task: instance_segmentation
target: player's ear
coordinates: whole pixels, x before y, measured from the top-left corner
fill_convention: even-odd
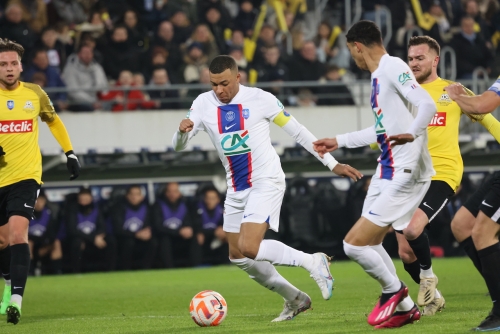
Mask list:
[[[440,56],[436,56],[434,60],[434,65],[437,67],[439,63],[440,59]]]
[[[241,75],[238,70],[236,77],[236,83],[238,83],[239,85],[240,81]]]

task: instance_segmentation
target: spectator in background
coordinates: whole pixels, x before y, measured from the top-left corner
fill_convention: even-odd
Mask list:
[[[258,12],[254,7],[251,1],[244,0],[241,1],[239,10],[238,14],[234,20],[234,28],[240,31],[244,32],[244,36],[251,38],[253,31],[253,26],[257,16]]]
[[[263,25],[259,34],[259,38],[258,39],[253,61],[256,67],[264,63],[264,54],[267,48],[271,46],[276,45],[275,37],[276,33],[275,29],[269,25]]]
[[[45,2],[42,0],[28,0],[30,1],[22,0],[10,0],[7,5],[8,8],[11,5],[17,5],[21,8],[23,21],[25,21],[33,32],[37,34],[41,32],[43,28],[47,25],[47,11]],[[17,41],[18,43],[21,41]]]
[[[233,46],[229,48],[229,52],[228,55],[233,57],[234,58],[239,69],[246,70],[248,66],[248,62],[243,53],[243,48],[240,46]]]
[[[186,56],[185,54],[184,59],[185,67],[183,73],[184,82],[188,83],[195,82],[199,81],[200,76],[200,72],[202,68],[208,67],[208,58],[204,53],[202,44],[197,42],[193,42],[188,46]]]
[[[100,38],[107,31],[108,27],[105,23],[103,18],[103,14],[97,11],[93,11],[89,16],[89,22],[85,22],[81,24],[78,28],[79,32],[89,34],[92,38],[96,40]]]
[[[474,32],[481,34],[485,41],[491,41],[491,34],[490,29],[482,14],[479,10],[479,6],[477,0],[467,0],[464,4],[464,14],[473,18],[475,22],[474,27]]]
[[[57,21],[63,20],[67,24],[71,26],[76,24],[80,24],[87,21],[87,15],[83,6],[80,1],[64,0],[51,0],[48,5],[52,6],[57,14]]]
[[[31,79],[31,83],[38,85],[42,88],[44,88],[45,87],[47,83],[47,79],[46,75],[42,72],[36,72],[32,75]]]
[[[111,110],[115,112],[127,110],[128,111],[142,109],[151,109],[155,107],[155,103],[149,100],[139,89],[135,89],[133,73],[127,70],[126,70],[121,72],[118,80],[115,86],[120,88],[127,89],[126,91],[122,90],[112,90],[109,92],[101,95],[101,100],[108,100],[113,102]],[[127,97],[125,102],[125,93]],[[126,109],[124,106],[126,102]]]
[[[98,102],[96,89],[103,91],[107,90],[107,80],[103,68],[97,62],[93,60],[93,49],[89,46],[85,44],[80,46],[77,54],[73,54],[68,57],[68,60],[63,72],[62,77],[70,91],[68,93],[69,104],[68,109],[72,111],[93,111],[100,108],[100,103]]]
[[[281,57],[279,48],[275,44],[265,48],[264,55],[264,63],[260,66],[256,68],[258,75],[258,82],[274,82],[278,83],[286,81],[289,79],[289,70],[287,66],[281,61]],[[280,89],[279,84],[271,88],[265,89],[274,94],[279,93]]]
[[[194,83],[203,84],[207,87],[203,88],[189,89],[186,95],[186,99],[184,100],[187,101],[183,103],[183,109],[188,109],[192,106],[192,101],[200,94],[204,93],[210,89],[210,73],[208,67],[205,67],[200,70],[199,78],[199,82],[191,82]],[[241,84],[241,79],[240,82]]]
[[[349,89],[346,85],[342,84],[340,70],[337,66],[333,65],[327,68],[324,78],[325,81],[331,83],[332,81],[340,84],[335,86],[320,87],[318,90],[318,97],[319,95],[318,105],[355,105],[352,95]]]
[[[149,93],[151,100],[155,101],[156,108],[165,110],[168,109],[179,109],[180,104],[178,100],[179,100],[179,95],[177,90],[167,89],[156,89],[154,90],[150,90]],[[152,79],[151,83],[148,87],[159,88],[167,88],[170,84],[170,83],[167,71],[163,68],[154,68],[152,75]]]
[[[214,188],[208,188],[203,191],[203,198],[198,205],[197,213],[198,227],[197,239],[203,250],[203,263],[216,264],[229,263],[227,256],[229,250],[228,247],[226,234],[223,230],[223,208],[220,204],[220,193]]]
[[[227,43],[229,48],[230,47],[235,46],[244,47],[244,35],[242,31],[240,30],[233,30],[232,33],[231,38]]]
[[[44,192],[40,192],[34,207],[33,219],[29,221],[28,240],[32,262],[31,268],[38,268],[38,261],[48,257],[50,260],[50,271],[55,274],[62,274],[62,250],[60,241],[56,238],[59,225],[57,221],[57,214],[47,206],[47,198]]]
[[[139,23],[137,15],[135,11],[129,9],[125,11],[123,15],[119,21],[119,24],[123,25],[127,29],[128,35],[128,40],[130,44],[134,46],[139,50],[144,50],[146,47],[145,39],[147,38],[147,32]]]
[[[336,56],[332,47],[331,49],[329,40],[332,32],[332,26],[328,22],[324,21],[319,24],[317,35],[313,40],[317,48],[318,60],[323,63],[324,63],[332,57]]]
[[[33,48],[36,39],[36,35],[33,31],[23,19],[23,13],[20,5],[16,4],[11,4],[6,7],[4,14],[4,17],[2,17],[0,27],[0,33],[2,38],[6,38],[15,41],[23,46],[25,50],[29,50]]]
[[[240,78],[240,84],[244,85],[248,85],[248,73],[244,70],[239,70]]]
[[[92,36],[88,34],[81,35],[81,39],[79,45],[85,45],[89,46],[92,50],[93,54],[93,59],[102,66],[102,65],[104,61],[102,53],[98,50],[96,48],[96,41]]]
[[[180,192],[178,183],[170,183],[165,186],[163,194],[158,199],[154,205],[153,209],[154,215],[153,221],[155,233],[159,239],[160,258],[162,266],[166,268],[173,268],[178,260],[182,259],[185,254],[187,258],[186,261],[189,266],[198,266],[201,262],[201,248],[195,236],[192,218],[189,214],[189,210],[187,205]]]
[[[59,73],[63,70],[66,61],[67,55],[67,48],[68,46],[64,44],[58,39],[59,35],[55,28],[51,27],[46,27],[42,32],[40,38],[37,42],[36,45],[38,49],[46,49],[50,67],[51,66],[57,68]]]
[[[306,41],[301,48],[300,55],[294,56],[289,67],[294,69],[290,74],[290,79],[294,81],[316,81],[321,78],[325,71],[325,65],[320,62],[317,57],[316,48],[314,42],[310,41]]]
[[[151,219],[149,206],[146,202],[141,187],[137,185],[132,185],[127,190],[125,200],[119,202],[112,207],[110,211],[114,234],[117,240],[119,269],[125,270],[136,269],[147,269],[151,268],[156,248],[156,241],[153,237],[151,229]]]
[[[141,59],[139,50],[129,42],[127,28],[123,26],[116,26],[112,32],[110,41],[105,46],[103,49],[104,63],[103,67],[108,77],[117,80],[121,71],[128,70],[133,72],[141,69]]]
[[[493,58],[492,54],[485,41],[482,36],[474,31],[474,19],[468,16],[464,16],[461,21],[461,31],[454,36],[451,42],[452,46],[459,54],[457,57],[457,79],[471,79],[474,69],[480,66],[485,68],[489,72],[491,69]]]
[[[78,192],[76,207],[70,204],[66,211],[66,232],[71,244],[71,262],[73,266],[73,272],[80,273],[82,264],[93,266],[104,259],[101,269],[113,270],[115,263],[115,246],[113,238],[105,234],[105,223],[98,206],[94,203],[92,194],[89,189],[83,188]]]
[[[177,75],[173,76],[174,72],[177,74],[175,69],[178,69],[182,64],[182,55],[180,50],[179,45],[174,42],[174,28],[171,22],[167,21],[162,21],[158,27],[156,35],[154,39],[154,46],[156,47],[151,48],[152,53],[154,53],[157,47],[163,48],[167,52],[165,55],[165,60],[167,63],[169,73],[171,77],[173,82],[176,82]]]
[[[210,31],[207,25],[203,24],[199,24],[195,29],[191,37],[186,43],[188,46],[194,42],[202,43],[204,53],[208,56],[208,62],[211,62],[211,60],[220,54],[217,44],[214,37]]]
[[[154,46],[151,52],[151,59],[149,68],[148,72],[152,73],[153,69],[158,68],[165,68],[172,83],[179,83],[183,81],[182,79],[179,79],[179,72],[183,69],[184,65],[182,61],[178,63],[171,61],[170,54],[167,50],[160,46]]]
[[[49,65],[49,60],[47,51],[39,49],[34,52],[32,61],[32,65],[24,72],[23,76],[25,81],[29,82],[33,82],[33,75],[38,72],[44,73],[46,81],[44,87],[55,88],[63,88],[66,86],[62,80],[57,67]],[[57,93],[47,93],[54,104],[56,111],[59,111],[67,107],[67,98],[66,93],[61,92]]]
[[[228,24],[232,21],[221,21],[221,14],[217,6],[213,6],[208,9],[205,15],[205,21],[213,36],[218,49],[221,55],[227,52],[226,48],[226,44],[224,36],[224,30],[230,26]]]
[[[212,8],[216,8],[219,12],[221,16],[221,22],[231,22],[232,20],[231,16],[228,10],[224,4],[222,0],[196,0],[196,4],[198,15],[198,22],[205,22],[206,13]]]
[[[178,45],[184,44],[192,33],[193,30],[192,25],[188,18],[184,12],[179,10],[174,13],[170,19],[170,21],[173,25],[174,29],[174,42]]]

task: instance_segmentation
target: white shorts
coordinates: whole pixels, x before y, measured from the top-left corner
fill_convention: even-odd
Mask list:
[[[362,216],[377,225],[383,227],[390,225],[396,230],[401,231],[407,227],[414,213],[420,204],[426,193],[430,185],[431,181],[420,182],[411,178],[411,175],[404,174],[395,176],[393,180],[380,179],[378,176],[373,176],[364,203]]]
[[[276,184],[264,183],[256,184],[254,183],[252,187],[242,191],[234,192],[228,192],[226,198],[224,206],[224,217],[223,230],[232,233],[239,233],[241,224],[244,223],[267,223],[272,230],[278,232],[279,226],[279,219],[281,207],[285,190],[285,184]]]

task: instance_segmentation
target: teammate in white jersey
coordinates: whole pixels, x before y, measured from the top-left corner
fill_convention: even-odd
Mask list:
[[[458,238],[465,238],[471,235],[475,250],[469,249],[467,252],[484,279],[488,288],[493,305],[491,312],[473,331],[500,331],[500,244],[499,240],[500,226],[500,171],[497,171],[464,205],[456,214],[451,224],[454,235]],[[490,113],[500,106],[500,76],[493,85],[483,94],[475,96],[469,96],[461,84],[453,84],[445,88],[451,98],[466,112],[478,114]]]
[[[362,177],[358,171],[347,165],[340,164],[329,154],[321,158],[313,149],[313,143],[316,139],[308,130],[287,113],[279,100],[271,94],[260,89],[242,86],[238,83],[240,77],[235,60],[228,56],[217,56],[211,63],[209,68],[212,91],[201,94],[195,99],[187,117],[180,124],[179,129],[174,135],[173,144],[176,151],[185,149],[189,140],[199,131],[206,131],[210,137],[226,170],[228,187],[224,210],[224,220],[223,229],[228,233],[230,261],[249,274],[250,278],[265,287],[279,294],[285,299],[284,310],[274,321],[290,320],[298,314],[310,308],[311,300],[307,294],[300,291],[281,276],[273,265],[300,266],[307,270],[320,288],[324,299],[328,300],[332,296],[333,280],[329,268],[329,257],[322,253],[307,254],[292,248],[276,240],[262,240],[268,228],[278,232],[280,211],[285,188],[285,177],[278,156],[271,143],[269,131],[269,122],[274,122],[336,174],[349,177],[355,181]]]
[[[432,163],[427,147],[427,126],[436,112],[436,107],[430,95],[419,85],[407,64],[401,59],[389,56],[383,46],[379,28],[372,21],[360,21],[353,26],[346,35],[348,47],[358,67],[371,72],[372,91],[371,104],[375,118],[375,125],[366,129],[315,142],[315,149],[321,155],[341,147],[361,147],[377,142],[381,152],[376,172],[372,179],[364,204],[362,216],[350,230],[344,240],[344,251],[352,259],[362,266],[365,271],[382,285],[382,297],[368,317],[368,323],[377,328],[399,327],[420,319],[420,313],[418,308],[408,295],[408,288],[398,279],[393,262],[381,244],[373,245],[375,240],[381,240],[391,226],[396,230],[404,230],[429,187],[431,178],[434,174]],[[406,106],[408,102],[416,106],[419,113],[414,117]]]

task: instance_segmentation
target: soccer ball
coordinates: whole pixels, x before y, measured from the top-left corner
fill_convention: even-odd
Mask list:
[[[192,299],[189,307],[191,316],[194,322],[201,327],[212,326],[218,326],[225,318],[227,314],[227,304],[224,298],[217,292],[210,290],[206,290],[198,293]]]

